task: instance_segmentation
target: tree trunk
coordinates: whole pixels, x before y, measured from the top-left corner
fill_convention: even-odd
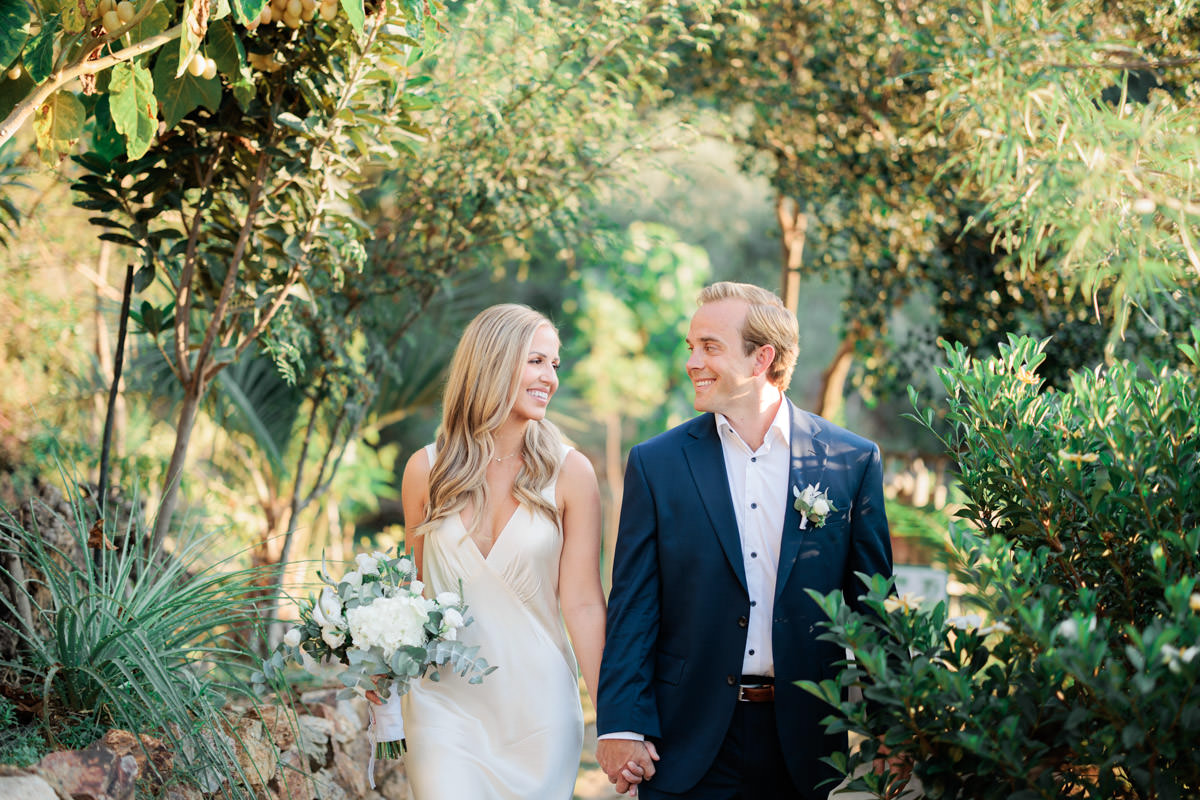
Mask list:
[[[829,365],[823,373],[821,382],[820,403],[817,412],[819,416],[837,422],[843,410],[846,381],[853,362],[855,345],[860,336],[859,326],[855,325],[845,335]]]
[[[780,295],[786,307],[794,313],[798,310],[799,287],[808,220],[806,215],[790,197],[779,195],[776,201],[776,211],[781,231],[782,251],[782,260],[780,284]]]
[[[609,495],[609,511],[604,528],[602,551],[602,571],[606,584],[611,584],[611,571],[617,536],[623,489],[623,474],[621,454],[621,418],[619,412],[609,412],[604,417],[606,434],[605,441],[605,474]]]
[[[178,501],[179,486],[186,459],[187,452],[204,388],[201,382],[200,368],[199,364],[193,382],[185,388],[185,393],[176,430],[175,444],[168,467],[154,527],[152,548],[156,549],[162,544],[169,529]]]
[[[102,438],[98,485],[98,502],[100,517],[104,517],[108,494],[109,465],[116,411],[120,394],[119,390],[123,369],[123,363],[134,274],[134,266],[130,262],[126,271],[119,321],[117,341],[113,360],[112,377]]]

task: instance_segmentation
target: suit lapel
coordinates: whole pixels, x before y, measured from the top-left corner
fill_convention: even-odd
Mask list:
[[[802,490],[809,484],[821,485],[826,459],[826,446],[812,416],[796,407],[788,400],[791,417],[791,453],[789,483],[787,490],[787,502],[781,541],[775,596],[780,596],[796,562],[806,534],[812,530],[800,530],[800,512],[794,508],[793,486]]]
[[[723,455],[714,415],[710,413],[699,419],[690,432],[694,439],[684,446],[684,454],[705,510],[721,545],[743,588],[747,586],[739,532],[734,511]]]

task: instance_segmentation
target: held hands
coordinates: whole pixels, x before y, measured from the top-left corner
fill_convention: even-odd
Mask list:
[[[660,759],[653,742],[624,739],[601,739],[597,745],[596,756],[601,767],[605,772],[611,783],[615,784],[618,793],[633,796],[637,795],[637,784],[651,779],[656,771],[654,763]]]

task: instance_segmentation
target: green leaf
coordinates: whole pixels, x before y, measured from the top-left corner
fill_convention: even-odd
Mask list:
[[[91,142],[91,152],[109,163],[126,152],[125,142],[116,128],[111,113],[109,105],[110,95],[102,95],[96,104],[93,113],[93,120]]]
[[[25,46],[22,58],[26,70],[34,81],[39,84],[46,80],[53,69],[54,51],[54,42],[61,28],[61,18],[59,14],[53,14],[44,21],[41,31],[29,40]]]
[[[245,24],[252,22],[260,15],[262,10],[268,4],[269,0],[232,0],[231,4],[233,13],[238,22]]]
[[[340,4],[354,30],[359,33],[363,32],[365,21],[365,16],[363,0],[341,0]]]
[[[31,18],[30,8],[23,0],[0,0],[0,68],[7,69],[12,65],[20,54],[28,35],[26,27]]]
[[[198,106],[203,105],[211,111],[216,111],[220,103],[221,89],[219,79],[215,78],[208,80],[193,76],[185,71],[182,77],[177,77],[177,65],[178,53],[172,49],[161,54],[154,66],[154,76],[157,99],[162,108],[163,121],[168,129],[172,128],[189,113]]]
[[[154,93],[154,81],[149,71],[137,61],[117,64],[111,71],[109,106],[115,128],[125,136],[127,156],[132,159],[142,156],[148,150],[157,130],[157,105]]]
[[[205,49],[206,55],[215,61],[218,71],[222,74],[232,76],[238,74],[246,60],[246,55],[241,42],[235,33],[230,20],[225,19],[211,26],[209,30],[208,43]]]
[[[131,28],[129,34],[132,42],[141,42],[164,31],[169,27],[171,20],[170,10],[161,2],[154,6],[148,15]]]
[[[46,163],[53,164],[68,151],[75,140],[82,134],[85,112],[83,105],[74,94],[61,90],[51,95],[36,112],[34,126],[39,153]]]

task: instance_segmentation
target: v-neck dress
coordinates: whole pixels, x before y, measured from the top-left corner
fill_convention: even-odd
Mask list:
[[[562,621],[557,587],[563,536],[556,522],[522,504],[508,521],[485,558],[457,514],[424,535],[423,576],[429,592],[461,591],[473,622],[458,632],[460,640],[479,647],[479,655],[498,668],[477,685],[446,671],[437,682],[424,678],[402,699],[408,752],[404,757],[413,800],[571,800],[582,746],[583,728],[575,660]],[[553,482],[542,493],[551,503],[556,502]],[[432,444],[427,449],[431,464],[435,455]]]

